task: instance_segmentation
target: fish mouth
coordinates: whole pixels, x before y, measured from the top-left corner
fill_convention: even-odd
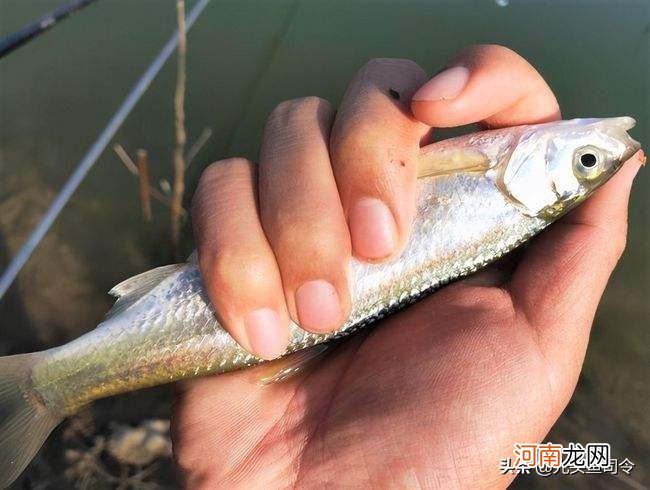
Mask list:
[[[629,137],[630,141],[626,148],[623,152],[621,156],[621,163],[625,162],[632,158],[642,147],[639,142]]]
[[[621,117],[616,117],[599,119],[596,123],[604,129],[606,133],[619,140],[624,146],[624,150],[621,152],[619,165],[621,165],[627,161],[641,149],[641,144],[632,138],[628,133],[636,124],[636,120],[634,118],[627,116],[623,116]]]

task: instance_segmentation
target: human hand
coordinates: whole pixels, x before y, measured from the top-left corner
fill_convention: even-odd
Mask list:
[[[608,278],[625,245],[628,191],[639,164],[631,161],[593,197],[534,241],[509,276],[484,274],[455,284],[383,321],[366,336],[348,341],[311,372],[277,385],[263,387],[254,382],[256,369],[190,381],[179,385],[173,421],[174,453],[189,486],[196,488],[340,485],[344,486],[505,487],[512,477],[499,475],[499,460],[512,453],[512,443],[541,441],[568,402],[581,367],[595,310]],[[433,80],[426,84],[423,70],[406,60],[373,60],[363,67],[350,85],[336,117],[326,101],[310,98],[282,103],[269,118],[264,134],[258,172],[243,159],[230,159],[208,167],[195,196],[194,217],[201,267],[211,299],[223,324],[244,347],[264,357],[276,357],[286,346],[289,317],[308,330],[323,332],[340,326],[350,309],[345,270],[352,253],[363,260],[380,261],[396,256],[407,240],[415,206],[416,154],[432,127],[446,127],[478,122],[494,127],[559,119],[557,100],[535,69],[513,52],[493,45],[465,49]]]

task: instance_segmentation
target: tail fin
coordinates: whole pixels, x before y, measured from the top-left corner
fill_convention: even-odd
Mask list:
[[[43,357],[44,353],[31,353],[4,357],[0,357],[0,488],[5,488],[17,478],[29,463],[41,447],[50,433],[58,424],[62,418],[51,411],[44,403],[41,397],[34,390],[31,383],[31,375],[32,367]]]

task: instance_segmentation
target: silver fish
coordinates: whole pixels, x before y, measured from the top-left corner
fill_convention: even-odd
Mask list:
[[[580,119],[481,132],[439,142],[422,149],[419,159],[419,181],[417,213],[410,240],[400,257],[386,264],[372,265],[352,260],[350,276],[353,309],[347,322],[335,333],[321,335],[309,333],[292,324],[287,355],[346,336],[411,303],[452,280],[472,273],[523,243],[585,199],[614,174],[641,146],[626,133],[635,123],[631,117],[603,119]],[[96,329],[67,344],[41,352],[0,358],[0,486],[7,486],[22,472],[55,426],[64,418],[96,399],[185,378],[227,372],[263,362],[239,346],[218,322],[204,288],[196,261],[161,267],[130,278],[109,291],[119,299]]]

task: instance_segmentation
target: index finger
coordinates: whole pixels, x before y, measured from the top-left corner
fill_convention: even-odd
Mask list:
[[[477,45],[462,50],[448,63],[447,67],[422,86],[413,96],[411,106],[414,116],[422,122],[435,127],[453,127],[479,122],[491,127],[500,127],[545,122],[560,119],[560,111],[558,103],[554,94],[537,70],[521,56],[507,48],[495,45]]]

